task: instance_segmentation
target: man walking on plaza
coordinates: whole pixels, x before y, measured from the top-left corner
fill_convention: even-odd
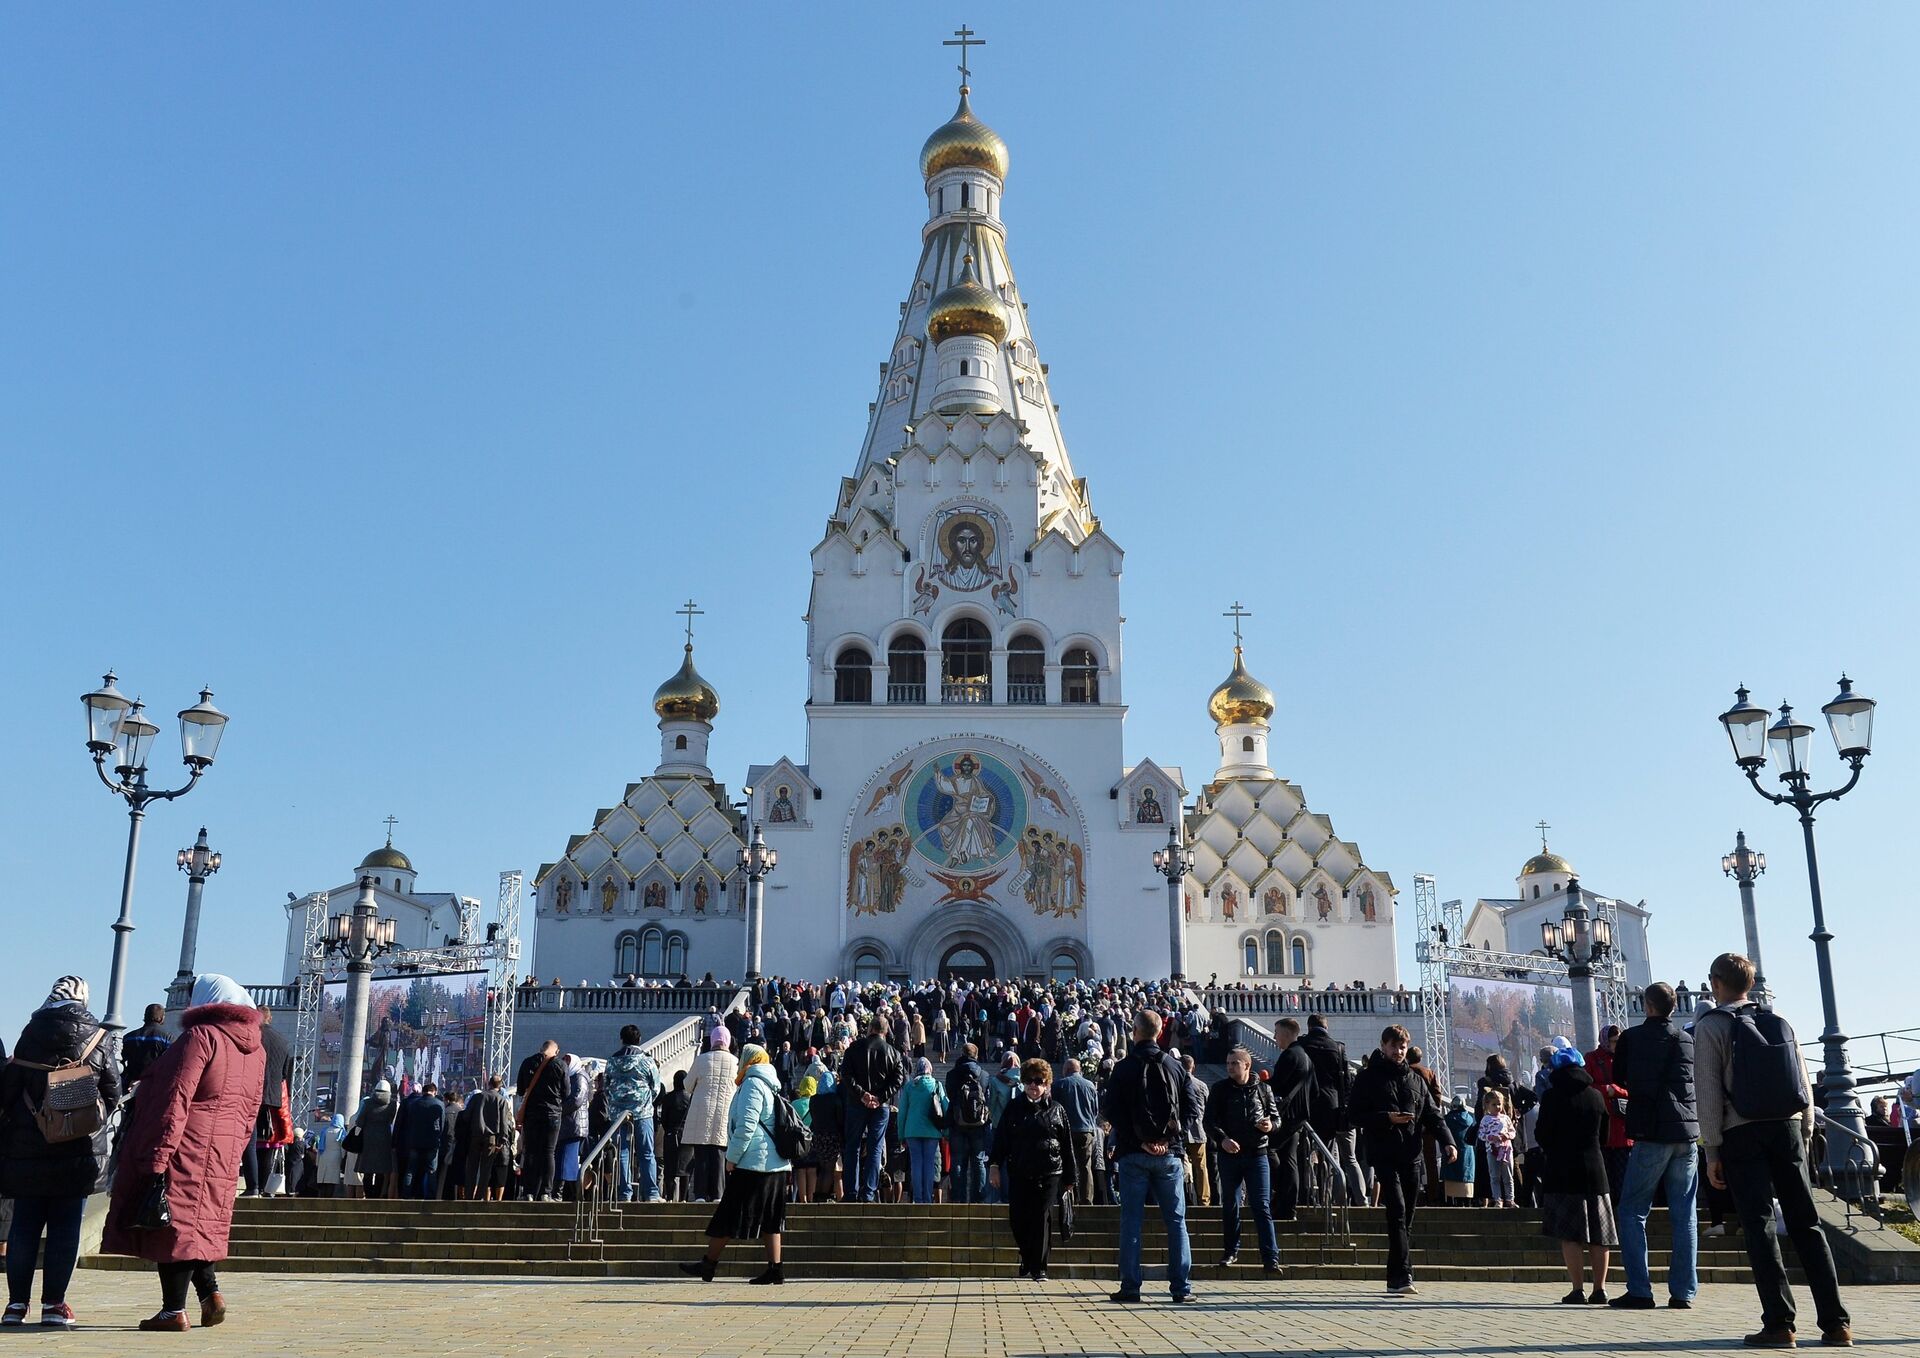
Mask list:
[[[1275,1221],[1295,1221],[1300,1198],[1299,1153],[1314,1086],[1314,1074],[1311,1061],[1299,1042],[1300,1026],[1296,1018],[1284,1017],[1275,1024],[1274,1037],[1278,1050],[1270,1075],[1270,1085],[1277,1110],[1278,1123],[1267,1139],[1273,1163],[1271,1201]]]
[[[1131,1050],[1114,1068],[1102,1098],[1101,1117],[1115,1129],[1120,1203],[1119,1288],[1109,1300],[1128,1304],[1141,1300],[1141,1252],[1146,1198],[1153,1195],[1167,1235],[1168,1281],[1173,1302],[1184,1303],[1191,1299],[1191,1250],[1186,1228],[1182,1160],[1184,1128],[1203,1115],[1192,1085],[1178,1065],[1158,1044],[1162,1023],[1159,1013],[1143,1008],[1133,1020]]]
[[[1380,1046],[1353,1081],[1350,1106],[1352,1124],[1365,1139],[1369,1162],[1380,1187],[1387,1228],[1387,1292],[1396,1297],[1416,1294],[1410,1260],[1410,1229],[1417,1201],[1423,1130],[1438,1139],[1445,1162],[1454,1163],[1459,1153],[1426,1081],[1406,1063],[1411,1040],[1405,1028],[1394,1024],[1383,1031]]]
[[[1207,1136],[1200,1117],[1196,1117],[1183,1128],[1189,1203],[1199,1206],[1211,1206],[1212,1199]],[[1196,1076],[1194,1058],[1189,1054],[1184,1054],[1178,1059],[1184,1076],[1190,1086],[1194,1102],[1204,1109],[1209,1087]]]
[[[1082,1074],[1079,1061],[1069,1057],[1064,1064],[1064,1075],[1053,1083],[1053,1098],[1065,1114],[1075,1149],[1075,1179],[1069,1186],[1077,1203],[1082,1206],[1092,1203],[1098,1133],[1099,1093],[1095,1085]]]
[[[1697,1159],[1694,1145],[1700,1133],[1694,1093],[1694,1037],[1672,1019],[1676,998],[1672,986],[1660,981],[1646,988],[1643,1001],[1646,1017],[1642,1024],[1620,1035],[1613,1053],[1612,1077],[1628,1090],[1626,1133],[1632,1140],[1618,1214],[1626,1292],[1609,1304],[1617,1309],[1650,1309],[1656,1306],[1648,1263],[1647,1221],[1657,1188],[1664,1186],[1672,1233],[1672,1250],[1667,1283],[1671,1309],[1689,1309],[1697,1292]]]
[[[1711,1184],[1730,1191],[1744,1231],[1751,1268],[1762,1309],[1762,1329],[1744,1338],[1749,1347],[1796,1347],[1796,1310],[1773,1229],[1773,1206],[1776,1198],[1814,1300],[1824,1346],[1851,1346],[1850,1318],[1839,1295],[1834,1262],[1817,1216],[1808,1178],[1805,1146],[1813,1128],[1810,1093],[1795,1034],[1782,1017],[1760,1009],[1748,998],[1756,972],[1745,956],[1723,952],[1712,964],[1708,981],[1717,1007],[1696,1021],[1694,1034],[1697,1105]]]
[[[875,1013],[869,1022],[868,1035],[848,1048],[840,1072],[846,1107],[843,1157],[852,1175],[845,1192],[848,1201],[877,1202],[892,1102],[905,1084],[905,1065],[899,1050],[888,1040],[889,1022],[885,1014]]]
[[[1308,1057],[1314,1075],[1308,1106],[1308,1122],[1340,1160],[1338,1171],[1345,1186],[1349,1205],[1364,1205],[1368,1199],[1356,1152],[1356,1128],[1347,1115],[1354,1077],[1343,1044],[1332,1038],[1323,1015],[1316,1013],[1309,1016],[1307,1034],[1298,1042]]]

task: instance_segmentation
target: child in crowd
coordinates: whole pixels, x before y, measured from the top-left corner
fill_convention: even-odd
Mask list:
[[[1516,1207],[1514,1165],[1514,1144],[1516,1127],[1503,1092],[1496,1088],[1488,1088],[1483,1095],[1477,1136],[1488,1161],[1489,1201],[1493,1207]]]

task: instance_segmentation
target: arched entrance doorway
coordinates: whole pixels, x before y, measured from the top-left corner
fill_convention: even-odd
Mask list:
[[[938,970],[939,980],[946,981],[959,979],[976,982],[995,979],[995,971],[991,958],[980,948],[970,944],[962,943],[948,949],[942,956]]]

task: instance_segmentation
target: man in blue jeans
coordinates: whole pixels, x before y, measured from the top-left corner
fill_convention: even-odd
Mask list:
[[[1669,1308],[1689,1309],[1697,1292],[1697,1158],[1694,1147],[1699,1134],[1694,1077],[1693,1035],[1673,1021],[1675,990],[1665,983],[1654,983],[1644,991],[1645,1022],[1619,1036],[1613,1060],[1614,1082],[1627,1090],[1626,1129],[1632,1141],[1618,1213],[1626,1291],[1609,1304],[1616,1309],[1650,1309],[1656,1306],[1648,1263],[1647,1222],[1657,1188],[1664,1184],[1673,1239],[1668,1278]]]
[[[993,1130],[988,1101],[988,1078],[978,1062],[978,1047],[971,1042],[963,1045],[959,1058],[947,1075],[945,1084],[950,1111],[948,1141],[953,1157],[954,1202],[962,1204],[986,1202],[988,1157]]]
[[[629,1118],[615,1134],[619,1172],[618,1185],[621,1202],[659,1200],[654,1145],[654,1118],[661,1082],[656,1062],[642,1050],[640,1028],[630,1024],[620,1029],[621,1047],[607,1062],[608,1109],[616,1119],[624,1112]]]
[[[888,1041],[889,1025],[886,1015],[877,1013],[869,1019],[868,1036],[852,1044],[843,1059],[840,1076],[845,1106],[844,1156],[851,1174],[845,1190],[847,1201],[877,1202],[892,1102],[906,1081],[903,1055]]]
[[[1122,1304],[1141,1300],[1141,1253],[1146,1199],[1152,1195],[1166,1230],[1168,1255],[1167,1275],[1172,1301],[1183,1304],[1191,1299],[1191,1250],[1186,1228],[1182,1157],[1184,1127],[1199,1120],[1202,1112],[1196,1092],[1175,1060],[1157,1046],[1162,1016],[1144,1009],[1133,1019],[1133,1047],[1115,1068],[1102,1097],[1101,1115],[1115,1130],[1120,1204],[1119,1288],[1109,1299]]]

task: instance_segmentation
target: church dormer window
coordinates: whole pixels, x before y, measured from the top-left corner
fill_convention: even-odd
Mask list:
[[[889,646],[888,659],[888,703],[893,704],[902,703],[919,704],[926,702],[926,667],[925,644],[919,637],[907,634],[895,638]]]
[[[872,702],[872,685],[871,654],[862,646],[849,646],[840,652],[835,663],[834,702],[839,703],[867,704]]]
[[[1009,646],[1006,701],[1011,704],[1042,705],[1046,701],[1044,649],[1040,640],[1028,633],[1014,637]]]
[[[1083,646],[1067,650],[1062,661],[1062,698],[1065,703],[1099,704],[1099,663],[1091,649]]]
[[[974,618],[961,618],[948,625],[942,637],[942,701],[949,703],[982,703],[991,701],[991,638],[986,626]]]

